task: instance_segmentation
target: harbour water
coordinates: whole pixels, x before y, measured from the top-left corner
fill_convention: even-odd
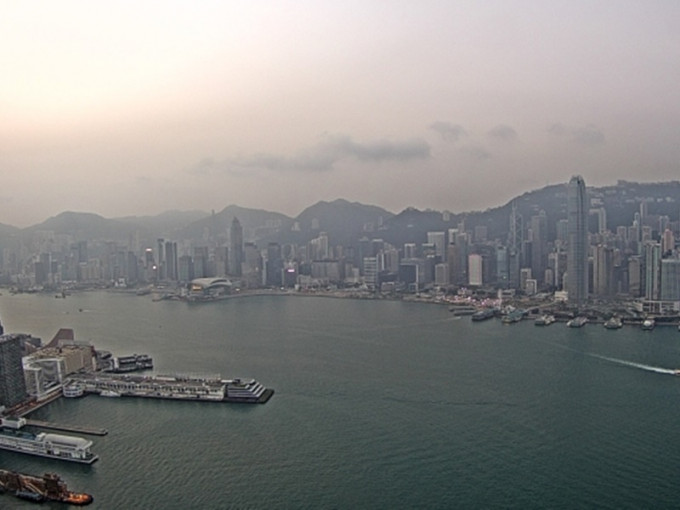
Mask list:
[[[7,332],[27,332],[49,341],[59,327],[73,327],[76,337],[118,354],[150,353],[158,372],[220,373],[224,377],[254,377],[277,392],[265,406],[91,397],[73,400],[61,399],[36,412],[32,418],[106,428],[110,434],[92,439],[100,460],[90,467],[0,451],[0,467],[37,474],[56,470],[72,489],[92,493],[95,508],[189,509],[264,508],[678,508],[677,475],[680,471],[680,379],[669,371],[680,367],[680,333],[674,328],[605,330],[600,324],[572,330],[559,323],[541,329],[527,321],[507,326],[496,320],[478,323],[452,316],[445,307],[412,303],[292,297],[257,297],[194,305],[115,293],[93,292],[59,298],[37,295],[0,296],[0,318]],[[0,496],[0,506],[34,507],[7,496]]]

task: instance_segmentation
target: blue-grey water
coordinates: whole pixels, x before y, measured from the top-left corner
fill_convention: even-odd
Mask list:
[[[600,324],[572,330],[559,323],[542,329],[529,322],[506,326],[495,320],[479,323],[453,316],[442,306],[397,302],[291,297],[255,297],[195,305],[106,292],[91,292],[60,299],[37,295],[0,296],[0,317],[7,331],[32,333],[48,342],[60,326],[74,328],[77,340],[87,340],[116,354],[147,353],[153,355],[157,373],[182,372],[219,373],[225,377],[254,377],[277,392],[265,406],[105,398],[61,399],[35,413],[36,418],[108,428],[109,435],[92,439],[100,461],[89,467],[0,451],[0,467],[39,474],[48,471],[58,471],[72,488],[94,494],[94,508],[188,509],[265,508],[679,508],[677,478],[680,471],[680,378],[659,370],[680,367],[680,333],[674,328],[604,330]],[[33,507],[7,496],[0,496],[1,507]]]

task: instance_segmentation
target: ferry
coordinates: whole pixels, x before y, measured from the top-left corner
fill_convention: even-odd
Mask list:
[[[147,354],[135,354],[128,356],[114,357],[111,361],[111,365],[104,371],[116,373],[123,373],[153,369],[153,359]]]
[[[515,323],[521,321],[526,313],[525,310],[513,310],[503,317],[502,322],[508,324]]]
[[[604,328],[609,329],[617,329],[622,328],[623,324],[622,320],[618,317],[611,317],[611,318],[604,322]]]
[[[495,313],[494,309],[489,308],[485,308],[474,313],[471,317],[471,321],[482,321],[487,320],[494,317]]]
[[[81,384],[75,383],[70,383],[62,386],[62,393],[64,397],[69,398],[78,398],[84,396],[84,388]]]
[[[641,327],[642,330],[649,331],[653,330],[655,326],[655,320],[652,318],[648,318],[643,321]]]
[[[87,464],[91,464],[98,460],[98,456],[93,454],[90,450],[93,442],[83,438],[58,434],[44,433],[34,434],[22,431],[2,429],[0,433],[0,449],[55,459]]]
[[[555,322],[556,320],[554,316],[549,314],[545,314],[535,319],[534,324],[534,325],[539,326],[547,326]]]
[[[570,320],[566,323],[567,326],[573,328],[579,328],[584,326],[588,321],[587,317],[582,316],[578,316]]]

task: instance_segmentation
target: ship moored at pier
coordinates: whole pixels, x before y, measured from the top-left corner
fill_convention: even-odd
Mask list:
[[[94,463],[99,457],[90,452],[92,441],[87,440],[79,437],[45,433],[34,434],[23,431],[2,429],[0,433],[0,449],[60,460],[88,464]]]
[[[131,375],[117,376],[98,373],[100,374],[80,374],[72,377],[83,387],[86,394],[90,393],[102,395],[110,395],[114,394],[124,397],[136,397],[183,400],[219,402],[250,403],[266,403],[274,393],[274,389],[266,388],[260,383],[253,379],[222,379],[218,376],[174,375],[143,376],[139,375]]]

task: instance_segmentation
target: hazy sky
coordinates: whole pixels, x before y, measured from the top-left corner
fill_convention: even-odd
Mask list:
[[[378,205],[397,212],[409,206],[458,212],[500,205],[517,194],[581,174],[589,185],[612,184],[618,179],[663,180],[680,179],[680,4],[677,0],[497,1],[302,1],[26,1],[4,2],[0,19],[0,164],[0,222],[25,227],[67,210],[94,212],[107,217],[158,213],[170,209],[220,210],[231,203],[296,215],[315,201],[340,198]]]

